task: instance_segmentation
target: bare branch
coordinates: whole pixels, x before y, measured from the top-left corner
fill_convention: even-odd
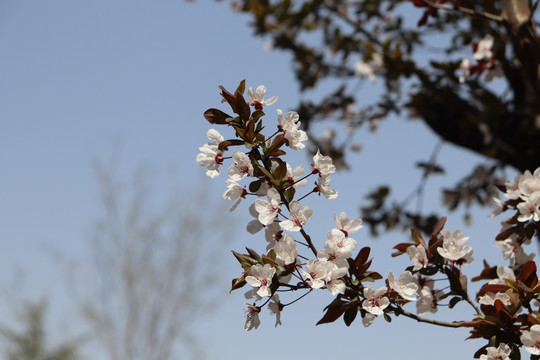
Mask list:
[[[425,5],[436,9],[440,9],[448,11],[456,11],[464,13],[470,15],[478,16],[493,21],[501,22],[505,19],[501,16],[485,12],[480,12],[473,9],[467,8],[456,4],[452,5],[439,4],[429,0],[421,0]]]

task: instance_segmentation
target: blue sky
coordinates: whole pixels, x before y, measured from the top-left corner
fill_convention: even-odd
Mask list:
[[[119,173],[126,175],[140,163],[148,164],[159,174],[172,174],[188,192],[203,186],[220,203],[225,177],[210,180],[194,160],[210,126],[201,115],[208,107],[219,107],[218,84],[233,89],[244,78],[250,87],[265,83],[269,93],[280,97],[268,115],[278,108],[290,111],[300,99],[287,55],[263,50],[263,40],[254,38],[245,17],[234,13],[225,2],[201,1],[193,4],[177,0],[14,1],[0,1],[0,152],[0,288],[6,299],[47,297],[51,304],[53,329],[80,321],[65,289],[63,270],[53,254],[84,263],[86,238],[93,221],[99,216],[97,186],[91,164],[94,159],[106,159],[119,152]],[[334,356],[416,359],[437,356],[438,360],[472,357],[474,351],[484,343],[465,340],[468,331],[436,328],[397,318],[390,325],[380,318],[367,330],[359,322],[348,328],[340,320],[334,324],[315,327],[331,297],[326,291],[285,310],[282,327],[275,329],[271,317],[263,313],[260,329],[246,333],[243,329],[244,291],[228,293],[225,287],[215,314],[200,320],[193,331],[207,344],[209,358],[235,359],[247,355],[263,359],[304,357],[316,359]],[[320,198],[309,200],[317,215],[310,230],[321,238],[333,227],[333,212],[346,211],[353,217],[364,195],[382,181],[395,185],[395,192],[408,193],[418,182],[420,173],[411,169],[417,159],[427,159],[438,140],[420,123],[393,121],[382,125],[378,135],[357,134],[365,150],[348,158],[353,170],[335,175],[332,183],[342,196],[331,202]],[[485,218],[490,210],[475,211],[473,226],[463,229],[471,239],[477,261],[468,270],[471,277],[477,274],[483,257],[500,262],[501,256],[492,246],[497,220]],[[452,181],[465,175],[477,158],[467,152],[444,146],[440,161],[457,170],[428,184],[425,208],[441,209],[439,186],[452,185]],[[407,262],[389,257],[391,247],[408,239],[405,234],[394,233],[373,241],[365,228],[354,236],[361,246],[373,246],[374,267],[384,275],[391,269],[398,273]],[[246,246],[263,249],[266,245],[241,229],[251,219],[245,203],[232,214],[223,214],[241,225],[229,248],[240,251]],[[241,270],[228,251],[222,268],[215,269],[225,284]],[[309,158],[298,152],[292,156],[293,165],[309,164]],[[447,225],[450,231],[462,227],[460,216],[451,216]],[[464,306],[457,306],[456,319],[471,317],[471,311]],[[14,321],[8,307],[0,309],[0,322]],[[369,83],[362,85],[363,99],[370,99]],[[61,340],[61,331],[53,338]]]

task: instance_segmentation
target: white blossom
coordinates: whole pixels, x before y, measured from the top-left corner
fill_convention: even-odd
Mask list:
[[[413,263],[414,267],[413,266],[413,271],[417,271],[418,270],[426,267],[428,263],[428,260],[425,248],[421,245],[420,245],[415,246],[413,245],[408,247],[406,251],[410,259]]]
[[[508,306],[511,305],[510,296],[512,293],[512,289],[510,289],[505,292],[499,292],[495,293],[491,292],[487,292],[483,295],[478,298],[478,302],[481,304],[488,305],[494,305],[494,304],[496,300],[500,300],[503,304]]]
[[[239,151],[235,151],[232,156],[235,164],[230,167],[228,173],[231,180],[236,181],[240,180],[246,176],[253,176],[253,166],[250,159],[248,155],[244,153]]]
[[[246,282],[253,287],[258,288],[257,293],[260,297],[271,296],[270,286],[272,282],[272,278],[276,272],[275,268],[268,264],[263,265],[257,264],[253,265],[249,271],[249,275],[245,277]]]
[[[540,191],[537,191],[525,197],[524,201],[517,204],[517,209],[519,210],[520,214],[517,219],[517,220],[521,222],[525,222],[531,220],[536,222],[540,222]]]
[[[417,313],[418,315],[422,315],[428,312],[433,313],[437,313],[437,307],[438,297],[436,294],[438,291],[433,290],[431,286],[428,285],[423,287],[419,292],[419,298],[417,302],[416,301]]]
[[[309,259],[305,266],[306,270],[302,272],[307,279],[308,279],[310,286],[315,289],[325,286],[326,281],[331,279],[332,272],[335,268],[334,264],[325,260],[321,260]]]
[[[335,165],[333,165],[331,156],[325,156],[321,155],[320,150],[317,150],[317,153],[315,154],[313,158],[314,164],[312,165],[314,169],[318,174],[319,172],[319,176],[323,176],[328,175],[332,173],[335,173],[336,169]]]
[[[460,260],[465,263],[468,264],[472,263],[474,259],[471,256],[473,251],[472,247],[468,246],[466,242],[470,237],[463,237],[463,233],[460,229],[456,230],[452,235],[448,230],[444,229],[440,232],[443,238],[443,246],[436,249],[441,256],[448,259],[452,261],[456,261]]]
[[[262,110],[263,107],[273,104],[279,99],[275,96],[273,96],[265,101],[264,99],[266,95],[266,88],[264,85],[260,85],[254,91],[252,87],[248,87],[248,97],[252,105],[258,110]]]
[[[298,257],[298,253],[295,240],[291,235],[287,234],[280,239],[280,240],[275,243],[274,250],[278,263],[285,265],[289,265],[294,263]]]
[[[520,339],[523,344],[528,352],[534,355],[540,355],[540,325],[533,325],[530,329],[530,331],[524,331],[520,337]]]
[[[468,58],[463,58],[459,65],[458,69],[462,71],[462,75],[459,76],[459,82],[462,83],[469,77],[470,77],[471,71],[470,72],[471,67],[471,64]]]
[[[504,343],[500,343],[498,347],[497,348],[493,347],[488,347],[486,348],[487,354],[484,354],[480,356],[479,360],[510,360],[510,357],[511,349],[508,345]]]
[[[363,227],[362,223],[362,219],[358,218],[356,219],[350,220],[345,212],[341,212],[339,217],[334,213],[334,220],[337,227],[340,231],[344,232],[346,236],[357,231]]]
[[[210,142],[205,144],[198,149],[202,152],[197,155],[196,160],[197,164],[206,168],[206,175],[213,178],[219,175],[220,171],[220,166],[223,160],[223,151],[218,149],[219,144],[224,140],[223,136],[215,129],[209,129],[207,132],[207,136]]]
[[[317,187],[318,191],[322,194],[328,199],[333,199],[337,198],[338,194],[338,192],[334,189],[330,188],[330,182],[331,180],[330,175],[325,175],[320,177],[318,183]]]
[[[250,234],[254,234],[260,231],[264,226],[258,219],[259,213],[256,209],[255,207],[255,203],[253,203],[249,208],[249,212],[251,216],[253,216],[255,219],[249,222],[246,228],[247,230]]]
[[[484,60],[488,61],[492,59],[493,55],[492,49],[494,41],[494,39],[491,34],[486,34],[483,39],[479,41],[477,45],[476,50],[473,55],[473,59],[479,61]]]
[[[369,285],[363,289],[363,294],[366,299],[362,303],[362,308],[368,312],[374,315],[381,315],[385,312],[383,311],[390,303],[388,298],[383,296],[387,293],[387,288],[384,286],[376,290],[370,285]]]
[[[227,190],[224,192],[223,197],[224,199],[228,199],[232,201],[237,200],[235,204],[231,207],[229,211],[233,211],[239,204],[241,200],[245,190],[245,186],[243,187],[241,186],[236,182],[230,179],[229,178],[226,182],[227,186]]]
[[[258,213],[258,219],[262,225],[270,225],[274,220],[276,218],[281,206],[281,198],[279,192],[273,188],[269,188],[267,195],[267,200],[257,199],[255,202],[255,208]]]
[[[305,179],[298,181],[303,176],[305,169],[304,165],[297,166],[293,171],[289,163],[286,163],[287,172],[285,178],[294,183],[293,186],[295,188],[302,187],[306,185],[307,185],[307,179]]]
[[[276,316],[276,320],[275,327],[279,326],[277,325],[282,325],[281,318],[281,312],[282,306],[280,302],[279,296],[276,294],[272,296],[271,301],[268,305],[271,314]]]
[[[412,301],[416,301],[416,297],[413,295],[418,291],[418,286],[415,281],[414,277],[410,271],[406,271],[401,274],[397,280],[396,279],[393,271],[390,271],[388,275],[388,282],[390,287],[397,292],[400,296],[406,300]]]
[[[260,323],[259,315],[260,311],[260,308],[255,306],[255,304],[251,305],[246,303],[247,307],[248,306],[245,313],[246,317],[245,330],[248,331],[254,328],[256,329],[259,327]]]
[[[284,229],[288,231],[300,231],[303,225],[312,217],[313,213],[312,209],[308,206],[302,207],[299,201],[291,201],[289,206],[291,219],[288,219],[280,222],[280,226]]]
[[[335,268],[331,272],[329,277],[326,281],[326,286],[332,295],[344,294],[346,289],[346,285],[344,281],[340,279],[347,274],[348,271],[347,268]]]
[[[297,150],[305,148],[305,145],[301,142],[309,140],[307,134],[302,130],[300,130],[300,125],[299,116],[297,112],[291,111],[285,114],[285,116],[282,115],[282,111],[278,109],[278,121],[282,130],[284,133],[284,137],[287,141],[287,145],[293,149]]]

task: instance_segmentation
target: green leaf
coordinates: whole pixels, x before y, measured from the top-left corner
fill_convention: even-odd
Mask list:
[[[416,244],[421,245],[425,248],[427,248],[426,244],[420,232],[414,228],[412,226],[411,229],[411,235],[413,240]]]
[[[240,277],[232,280],[232,286],[230,291],[232,292],[232,291],[243,287],[246,283],[245,279],[245,275],[243,275]]]

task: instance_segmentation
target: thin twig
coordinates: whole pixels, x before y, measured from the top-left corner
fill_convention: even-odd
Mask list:
[[[457,328],[461,327],[464,322],[463,321],[453,322],[448,322],[431,319],[425,318],[419,316],[409,312],[400,307],[392,307],[396,315],[403,315],[419,322],[422,322],[430,324],[444,327]]]

